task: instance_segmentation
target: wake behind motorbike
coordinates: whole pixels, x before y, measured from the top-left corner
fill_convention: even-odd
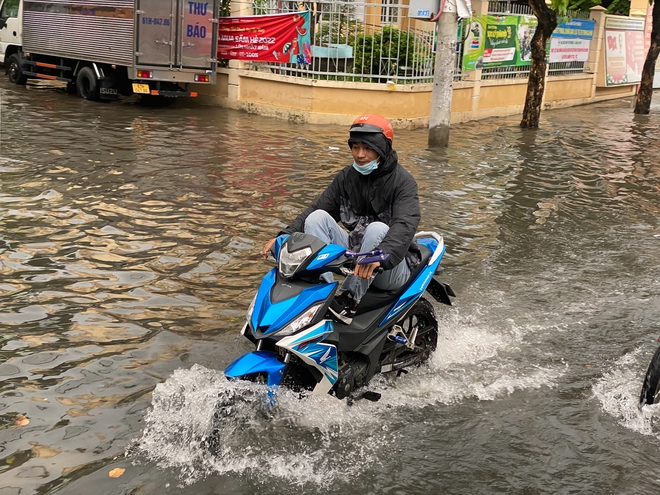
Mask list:
[[[352,274],[355,263],[367,263],[383,259],[383,254],[377,251],[366,253],[353,253],[338,245],[325,243],[312,235],[299,233],[278,237],[272,250],[278,265],[266,274],[249,309],[241,333],[255,345],[255,350],[238,358],[224,370],[228,379],[242,379],[266,384],[271,392],[282,386],[301,392],[312,391],[319,394],[330,394],[338,398],[377,400],[380,396],[371,392],[358,393],[377,373],[404,372],[411,366],[423,363],[437,347],[438,326],[433,307],[423,295],[428,294],[441,303],[451,305],[450,297],[456,297],[451,287],[437,279],[441,260],[446,250],[442,236],[434,232],[420,232],[415,237],[422,254],[421,263],[413,270],[407,283],[400,289],[385,291],[371,287],[360,302],[350,324],[334,321],[329,316],[328,309],[338,290],[338,281],[328,283],[319,277],[326,272],[347,276]]]

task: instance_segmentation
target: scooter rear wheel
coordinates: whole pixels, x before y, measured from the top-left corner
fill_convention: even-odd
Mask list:
[[[644,381],[640,396],[640,401],[639,405],[640,409],[644,404],[652,405],[660,402],[660,347],[658,347],[649,365]]]
[[[426,361],[437,346],[438,336],[437,322],[434,309],[430,302],[422,297],[415,305],[410,316],[411,320],[411,324],[416,324],[418,328],[417,336],[414,343],[416,347],[422,349],[422,362]]]
[[[396,348],[392,343],[392,346],[387,345],[384,350],[383,365],[392,364],[394,370],[401,369],[409,366],[421,364],[428,360],[431,353],[437,348],[438,334],[438,327],[434,309],[430,302],[423,298],[420,298],[406,315],[402,319],[397,322],[407,337],[411,337],[416,329],[417,333],[414,341],[415,349],[411,350],[407,348]]]

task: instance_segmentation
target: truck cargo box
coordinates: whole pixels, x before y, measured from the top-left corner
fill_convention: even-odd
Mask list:
[[[215,83],[217,35],[217,0],[210,2],[192,2],[188,0],[88,0],[84,2],[63,0],[25,0],[24,4],[23,21],[23,52],[128,67],[128,78],[138,79],[138,71],[148,70],[150,79],[185,83],[200,82],[194,77],[202,71],[209,75],[208,83]]]

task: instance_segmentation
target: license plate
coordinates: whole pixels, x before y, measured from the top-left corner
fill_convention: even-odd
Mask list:
[[[150,89],[148,84],[144,84],[134,83],[132,85],[133,92],[139,94],[150,94]]]

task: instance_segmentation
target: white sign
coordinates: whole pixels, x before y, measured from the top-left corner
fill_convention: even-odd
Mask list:
[[[561,38],[552,36],[549,59],[549,63],[560,62],[564,62],[579,61],[583,62],[588,61],[590,41],[589,39],[569,38]]]

